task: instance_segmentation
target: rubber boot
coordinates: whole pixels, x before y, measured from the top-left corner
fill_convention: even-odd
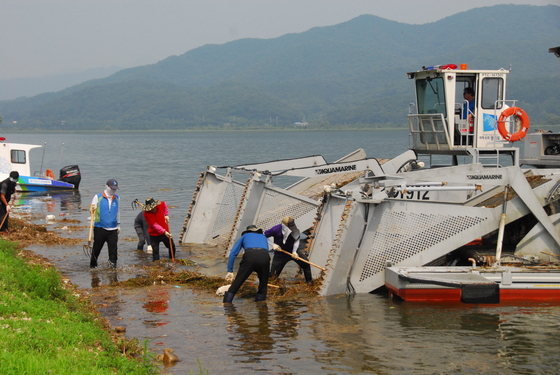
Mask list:
[[[228,292],[227,292],[224,294],[223,303],[231,303],[233,299],[235,294]]]
[[[266,294],[256,294],[255,298],[255,302],[259,302],[267,300],[266,299]]]
[[[306,268],[307,269],[303,269],[304,277],[307,284],[312,284],[313,282],[311,270]]]

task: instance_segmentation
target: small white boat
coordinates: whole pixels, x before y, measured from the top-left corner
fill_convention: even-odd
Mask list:
[[[59,179],[55,179],[54,173],[49,169],[37,176],[32,176],[30,170],[30,150],[43,147],[39,145],[12,143],[8,143],[4,137],[0,137],[0,182],[9,177],[10,171],[17,171],[19,174],[18,182],[16,190],[27,192],[43,192],[55,190],[69,190],[78,189],[81,179],[81,174],[77,165],[66,166],[61,169]]]

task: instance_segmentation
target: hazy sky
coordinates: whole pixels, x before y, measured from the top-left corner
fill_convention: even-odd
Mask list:
[[[473,8],[501,4],[560,5],[560,1],[528,0],[508,0],[504,1],[484,0],[302,0],[0,0],[0,79],[40,76],[79,72],[92,68],[117,66],[130,67],[154,63],[172,55],[180,55],[191,49],[207,44],[219,44],[243,38],[273,38],[289,33],[299,33],[317,26],[335,25],[363,14],[371,14],[404,23],[419,24],[428,23]]]

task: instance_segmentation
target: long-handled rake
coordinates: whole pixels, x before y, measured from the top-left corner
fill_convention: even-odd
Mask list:
[[[138,199],[135,199],[131,204],[133,210],[137,208],[142,208],[144,207],[144,203],[143,205]]]
[[[298,257],[297,259],[303,262],[320,269],[323,271],[326,271],[326,268],[324,268],[309,261]],[[282,249],[278,249],[275,251],[279,251],[285,253],[293,257],[295,256],[291,253]]]
[[[173,246],[173,241],[171,237],[168,238],[169,244],[169,249],[171,257],[171,259],[174,263],[175,259],[175,252]]]
[[[90,225],[88,237],[88,243],[85,245],[83,247],[84,254],[89,258],[91,259],[92,255],[92,248],[91,246],[93,229],[94,219],[94,214],[92,211],[90,219]]]
[[[4,224],[8,217],[9,213],[9,212],[6,211],[6,212],[2,221],[0,224],[0,228],[2,228]]]

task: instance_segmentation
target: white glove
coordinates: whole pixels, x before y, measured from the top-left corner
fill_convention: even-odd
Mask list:
[[[216,292],[217,295],[221,296],[225,294],[229,289],[231,285],[226,285],[219,287]]]
[[[166,231],[165,234],[168,238],[172,238],[172,234],[171,233]]]
[[[278,244],[274,243],[272,246],[273,250],[275,251],[279,251],[281,248]]]
[[[234,280],[234,276],[233,272],[228,272],[226,276],[225,275],[225,280],[230,282]]]
[[[119,224],[117,228],[117,233],[120,234],[121,230],[121,228]]]
[[[6,210],[8,213],[12,211],[12,209],[10,205],[7,205],[6,208]]]
[[[294,259],[300,259],[299,255],[297,253],[293,253],[291,254]]]
[[[147,247],[147,253],[152,253],[153,251],[152,247],[153,246],[149,245]]]

